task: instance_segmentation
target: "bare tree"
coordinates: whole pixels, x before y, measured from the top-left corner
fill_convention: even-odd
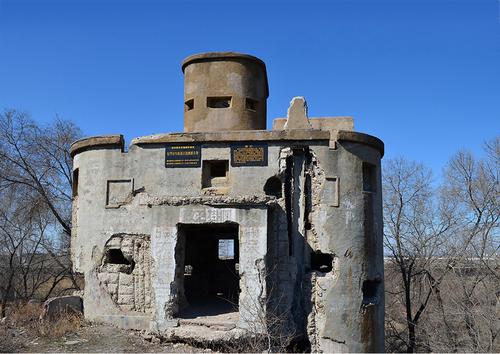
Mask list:
[[[43,286],[47,287],[46,296],[50,295],[62,279],[69,275],[75,288],[79,287],[72,273],[69,258],[69,245],[71,230],[72,174],[72,161],[69,151],[70,144],[80,136],[80,131],[73,123],[59,119],[47,127],[41,127],[25,113],[13,110],[6,110],[0,117],[0,193],[2,197],[0,204],[2,229],[0,235],[0,256],[4,267],[6,259],[10,259],[8,268],[15,273],[10,274],[2,292],[4,300],[13,293],[17,298],[28,299]]]
[[[434,260],[445,252],[443,246],[447,235],[452,228],[454,220],[446,204],[436,202],[431,185],[431,172],[422,165],[399,158],[388,162],[385,166],[384,177],[384,217],[385,229],[384,233],[385,247],[390,253],[393,264],[401,280],[400,285],[394,290],[397,294],[401,294],[401,301],[405,312],[407,338],[399,337],[405,344],[407,352],[414,352],[417,347],[417,334],[416,329],[433,293],[438,285],[438,281],[434,276],[432,270]]]
[[[2,192],[0,195],[5,202],[0,205],[0,256],[0,270],[5,276],[4,280],[0,285],[2,292],[2,315],[5,315],[6,303],[9,298],[24,299],[29,299],[42,283],[43,265],[41,267],[38,258],[46,235],[44,231],[40,232],[35,228],[38,221],[45,230],[46,221],[41,221],[43,211],[27,194],[27,190],[21,186]]]
[[[24,112],[9,110],[0,115],[0,158],[2,165],[0,171],[0,178],[2,189],[17,184],[26,186],[36,193],[52,213],[62,229],[66,234],[71,235],[71,209],[72,161],[69,151],[70,144],[80,136],[80,131],[73,123],[58,119],[51,126],[43,128],[38,125]]]
[[[440,306],[449,308],[442,311],[443,315],[453,312],[455,321],[444,318],[445,323],[452,322],[454,326],[446,325],[449,335],[448,342],[458,343],[459,347],[454,349],[477,352],[487,352],[494,351],[500,329],[495,309],[500,281],[498,252],[500,237],[499,232],[500,208],[499,204],[500,186],[500,138],[497,137],[485,145],[486,156],[480,160],[467,151],[460,151],[452,157],[446,171],[443,190],[446,197],[454,206],[460,228],[454,235],[454,240],[450,240],[450,247],[456,256],[448,263],[447,287],[450,291],[446,301],[441,301]]]
[[[6,305],[9,298],[14,290],[15,285],[16,267],[18,260],[18,255],[21,251],[24,241],[30,236],[30,230],[25,230],[23,222],[18,222],[21,212],[20,208],[13,205],[12,204],[8,207],[4,206],[0,212],[0,251],[2,256],[1,260],[0,269],[3,275],[3,280],[0,284],[0,288],[2,291],[1,308],[1,317],[5,317],[6,311]],[[12,198],[12,190],[7,197]],[[4,194],[2,197],[6,197]]]
[[[441,187],[433,189],[430,171],[422,165],[402,159],[391,160],[385,165],[384,184],[384,201],[385,245],[390,257],[387,266],[387,334],[389,350],[405,350],[412,353],[417,350],[456,351],[494,351],[498,333],[498,322],[494,313],[498,291],[498,223],[500,212],[498,204],[499,188],[499,138],[487,144],[487,157],[479,161],[466,151],[458,152],[450,161]]]

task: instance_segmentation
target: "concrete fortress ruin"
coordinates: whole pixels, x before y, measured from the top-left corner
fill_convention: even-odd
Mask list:
[[[293,98],[286,118],[274,119],[272,130],[266,130],[266,105],[268,86],[265,63],[253,56],[231,52],[201,54],[188,57],[182,64],[184,79],[184,132],[134,138],[126,152],[122,135],[89,137],[75,142],[70,150],[74,160],[72,256],[75,271],[83,273],[85,278],[84,305],[86,319],[110,323],[124,328],[147,329],[178,338],[202,337],[233,339],[250,334],[288,334],[307,342],[313,351],[383,351],[384,298],[380,161],[385,147],[378,138],[353,131],[353,120],[349,117],[308,118],[306,102],[302,97]]]

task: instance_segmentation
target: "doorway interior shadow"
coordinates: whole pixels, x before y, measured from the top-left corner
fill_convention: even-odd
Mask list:
[[[197,317],[214,316],[238,311],[239,290],[239,252],[238,225],[234,223],[226,223],[222,224],[179,224],[179,233],[183,240],[184,247],[177,248],[176,258],[180,260],[183,265],[183,269],[179,283],[183,287],[184,303],[178,316],[180,318],[192,319]]]

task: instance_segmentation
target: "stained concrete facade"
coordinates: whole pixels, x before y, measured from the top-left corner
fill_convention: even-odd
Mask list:
[[[275,119],[272,131],[265,130],[267,87],[265,64],[257,58],[235,53],[209,53],[186,58],[182,67],[186,76],[185,99],[190,102],[185,110],[185,132],[147,136],[134,139],[126,152],[122,135],[91,137],[75,142],[71,150],[74,160],[74,184],[72,255],[75,271],[83,273],[85,278],[84,306],[86,319],[111,323],[125,328],[148,329],[176,338],[204,337],[231,339],[251,333],[269,333],[271,320],[279,317],[280,333],[288,333],[307,342],[313,351],[337,352],[354,351],[383,351],[384,297],[383,280],[382,217],[380,161],[383,155],[383,143],[375,137],[353,131],[352,117],[307,118],[307,102],[301,97],[293,98],[286,118]],[[247,97],[254,103],[245,106]]]

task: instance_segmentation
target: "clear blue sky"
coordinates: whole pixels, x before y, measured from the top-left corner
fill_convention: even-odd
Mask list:
[[[310,116],[353,115],[356,129],[379,137],[386,143],[386,158],[401,155],[427,163],[438,174],[451,154],[461,147],[480,152],[483,141],[500,134],[500,0],[451,0],[249,1],[165,1],[0,0],[0,109],[15,108],[29,111],[37,121],[48,122],[56,115],[73,120],[89,135],[123,133],[128,141],[134,137],[153,133],[182,131],[183,109],[183,78],[180,66],[182,59],[191,54],[206,51],[238,51],[256,55],[266,62],[269,76],[268,127],[274,117],[284,116],[292,96],[305,96],[308,102]]]

